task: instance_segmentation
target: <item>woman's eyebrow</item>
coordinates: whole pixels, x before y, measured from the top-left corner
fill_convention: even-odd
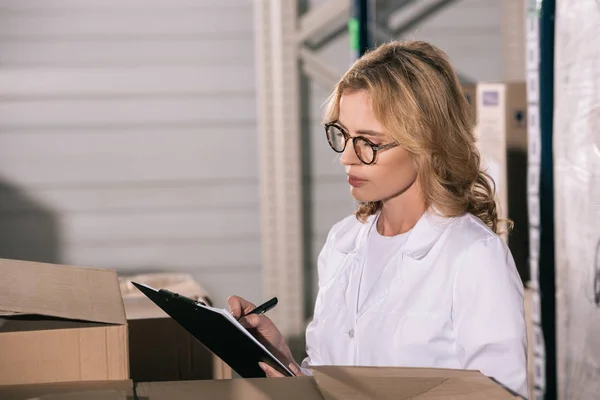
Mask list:
[[[344,125],[340,120],[336,120],[338,121],[333,122],[343,128],[344,130],[348,130],[347,129]]]
[[[383,133],[378,132],[370,130],[359,130],[355,132],[359,133],[358,134],[366,136],[378,137],[385,136]],[[348,130],[341,121],[338,120],[336,123],[345,130],[348,131]]]
[[[356,132],[362,135],[376,137],[383,136],[385,134],[374,131],[368,130],[360,130]]]

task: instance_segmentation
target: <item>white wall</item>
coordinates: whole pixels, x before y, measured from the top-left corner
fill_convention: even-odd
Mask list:
[[[0,0],[0,256],[117,269],[124,272],[167,271],[190,271],[209,290],[217,302],[223,304],[228,294],[237,293],[259,300],[261,291],[252,6],[251,0],[48,0],[42,1]]]
[[[504,73],[502,37],[502,1],[492,0],[456,0],[433,15],[402,38],[428,41],[439,47],[447,53],[460,76],[470,81],[501,80]],[[402,10],[399,10],[391,19],[402,17]]]

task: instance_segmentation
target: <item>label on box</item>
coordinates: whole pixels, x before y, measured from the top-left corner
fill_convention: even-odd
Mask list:
[[[499,104],[499,95],[498,91],[484,91],[482,101],[484,106],[498,106]]]

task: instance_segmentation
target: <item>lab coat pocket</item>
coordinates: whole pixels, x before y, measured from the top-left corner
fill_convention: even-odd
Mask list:
[[[418,312],[411,311],[406,313],[402,320],[402,324],[400,328],[399,335],[395,338],[397,347],[412,347],[427,346],[442,336],[445,329],[443,320],[438,315],[428,311]]]
[[[436,340],[439,323],[439,318],[426,313],[419,313],[368,311],[361,317],[360,330],[361,336],[364,340],[361,349],[360,362],[366,365],[424,366],[432,366],[431,347],[430,343]]]
[[[436,337],[444,325],[440,318],[437,314],[427,311],[421,311],[385,312],[380,311],[376,312],[366,312],[363,323],[369,325],[378,327],[378,335],[381,339],[389,341],[388,345],[395,351],[404,351],[408,348],[427,344]]]

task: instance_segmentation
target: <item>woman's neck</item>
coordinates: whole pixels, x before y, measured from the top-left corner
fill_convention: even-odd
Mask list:
[[[409,190],[395,197],[383,201],[383,205],[377,223],[377,229],[380,234],[384,236],[393,236],[407,232],[413,228],[429,207],[417,185],[413,185]]]

